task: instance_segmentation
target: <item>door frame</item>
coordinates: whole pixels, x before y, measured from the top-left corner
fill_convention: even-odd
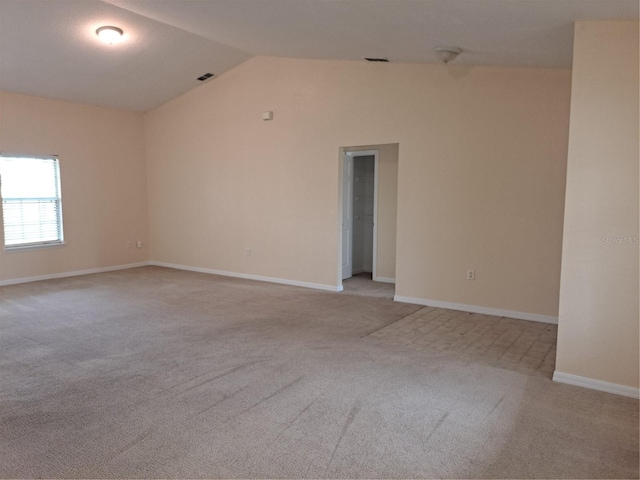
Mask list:
[[[342,235],[344,191],[343,184],[343,176],[345,159],[349,157],[353,158],[363,156],[374,156],[374,184],[373,207],[373,219],[372,272],[372,279],[377,281],[377,231],[378,215],[379,153],[378,149],[364,150],[351,150],[355,147],[341,149],[339,165],[339,197],[338,240],[338,252],[337,273],[339,290],[342,290],[342,270],[343,240]],[[351,222],[353,222],[353,216],[351,216]],[[350,229],[353,231],[353,224]],[[353,193],[353,186],[351,190]]]

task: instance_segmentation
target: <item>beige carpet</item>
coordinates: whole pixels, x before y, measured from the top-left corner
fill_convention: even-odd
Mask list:
[[[358,273],[343,281],[344,294],[358,295],[372,297],[381,297],[393,299],[395,291],[395,285],[389,283],[373,281],[371,273]]]
[[[318,291],[149,267],[126,271],[4,287],[0,291],[0,477],[9,478],[638,478],[638,401],[626,398],[555,383],[545,376],[489,364],[449,349],[413,348],[371,335],[420,310],[417,306],[395,303],[389,299]]]
[[[466,359],[477,364],[483,364],[515,370],[527,374],[537,374],[552,378],[555,367],[557,325],[430,307],[425,307],[368,335],[381,342],[434,353],[447,352],[455,355],[457,359]]]

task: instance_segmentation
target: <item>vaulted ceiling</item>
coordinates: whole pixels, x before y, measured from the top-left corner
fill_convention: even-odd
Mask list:
[[[465,51],[454,64],[547,68],[571,68],[573,24],[575,20],[638,19],[639,6],[636,0],[0,0],[0,89],[15,92],[136,111],[147,111],[200,85],[196,78],[207,72],[216,74],[213,79],[254,56],[262,55],[301,58],[364,61],[363,57],[386,57],[392,62],[437,63],[433,48],[439,46],[457,46]],[[125,31],[123,42],[113,45],[101,44],[94,32],[102,25],[115,25]]]

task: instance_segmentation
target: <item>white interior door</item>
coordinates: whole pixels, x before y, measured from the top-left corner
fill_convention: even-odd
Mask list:
[[[353,223],[353,157],[344,154],[343,166],[342,205],[343,210],[342,213],[342,279],[350,278],[352,275],[352,245]]]
[[[352,214],[353,218],[352,237],[352,274],[355,275],[364,272],[373,273],[373,255],[374,179],[374,155],[357,155],[353,153],[353,188],[352,192],[353,204]]]

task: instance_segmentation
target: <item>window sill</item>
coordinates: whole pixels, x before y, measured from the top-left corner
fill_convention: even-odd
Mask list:
[[[4,253],[13,253],[44,249],[63,247],[67,244],[64,241],[59,243],[47,243],[30,245],[14,246],[4,246]]]

